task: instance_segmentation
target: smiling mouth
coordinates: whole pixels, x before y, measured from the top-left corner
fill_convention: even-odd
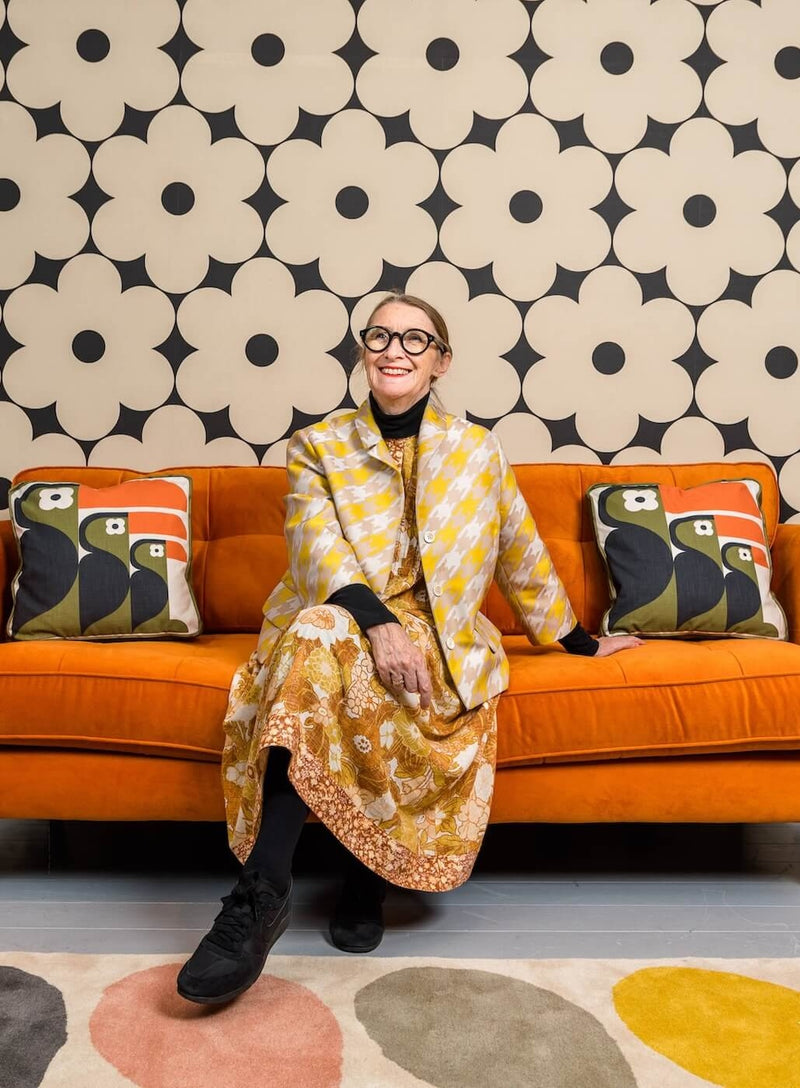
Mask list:
[[[389,376],[403,376],[411,373],[411,370],[397,367],[378,367],[380,372]]]

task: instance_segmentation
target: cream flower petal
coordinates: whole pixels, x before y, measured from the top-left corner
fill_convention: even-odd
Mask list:
[[[159,287],[176,294],[196,287],[206,274],[210,256],[230,264],[248,259],[261,245],[263,227],[257,211],[242,201],[259,187],[264,177],[264,163],[256,147],[244,140],[228,137],[212,144],[209,123],[196,111],[184,106],[171,106],[157,114],[149,126],[147,142],[126,136],[113,137],[97,150],[92,167],[99,185],[114,198],[97,209],[91,231],[98,248],[113,259],[132,260],[144,254],[148,274]]]
[[[751,151],[734,156],[731,136],[718,122],[705,118],[695,118],[682,125],[672,138],[669,155],[652,148],[635,149],[623,158],[616,170],[616,187],[623,201],[635,210],[620,221],[614,236],[614,249],[621,261],[635,272],[652,272],[665,267],[669,288],[683,301],[698,305],[714,301],[726,288],[731,268],[746,275],[757,275],[773,269],[784,249],[781,228],[765,213],[779,201],[785,188],[785,176],[780,162],[765,152]]]
[[[368,0],[359,10],[358,22],[361,39],[377,54],[369,58],[359,70],[356,87],[361,103],[374,114],[391,117],[409,111],[409,124],[420,142],[434,148],[452,148],[468,135],[476,113],[484,117],[501,119],[516,113],[526,98],[527,86],[523,69],[508,56],[520,48],[529,34],[529,21],[524,8],[514,0],[493,0],[491,7],[476,4],[471,0],[437,0],[435,7],[409,6],[399,31],[393,0]],[[405,78],[396,78],[401,69]]]
[[[787,255],[792,264],[796,269],[800,270],[800,223],[795,223],[788,236],[786,246]],[[794,164],[789,176],[788,190],[790,195],[796,205],[800,206],[800,162]]]
[[[800,109],[800,90],[791,61],[784,59],[800,42],[800,8],[794,0],[765,0],[760,6],[740,0],[731,0],[711,14],[707,27],[708,42],[715,53],[727,62],[711,73],[705,86],[705,98],[711,113],[724,123],[737,125],[756,120],[758,134],[765,147],[778,156],[787,158],[800,156],[800,125],[796,122]]]
[[[339,404],[346,391],[346,376],[340,364],[328,352],[340,343],[347,330],[347,313],[339,298],[322,291],[310,291],[297,296],[289,270],[275,260],[259,257],[242,266],[233,278],[230,294],[215,288],[203,288],[185,297],[178,311],[178,324],[184,338],[197,349],[184,360],[177,374],[177,387],[183,400],[198,411],[212,412],[228,407],[233,428],[248,442],[265,445],[283,437],[291,424],[293,407],[314,415],[322,415]]]
[[[207,112],[218,112],[233,107],[237,126],[252,142],[276,145],[289,136],[297,124],[300,108],[315,114],[335,113],[345,106],[353,92],[353,76],[347,63],[334,53],[350,39],[355,23],[353,8],[346,0],[327,0],[323,6],[315,0],[295,0],[290,4],[277,0],[236,0],[221,6],[217,0],[188,0],[183,12],[184,28],[195,43],[203,50],[189,58],[182,72],[182,86],[188,100],[196,107]]]
[[[37,140],[35,123],[29,113],[16,103],[2,102],[0,106],[0,175],[11,183],[16,202],[0,214],[0,289],[14,288],[26,280],[33,269],[37,252],[51,259],[65,259],[83,248],[89,233],[89,224],[84,210],[69,197],[83,186],[89,173],[89,157],[83,146],[71,136],[52,134]]]
[[[734,300],[723,300],[707,308],[698,321],[698,338],[704,350],[717,362],[703,372],[697,382],[696,397],[699,408],[709,418],[720,423],[734,423],[746,418],[753,443],[765,453],[777,456],[792,454],[800,447],[800,435],[797,422],[800,416],[800,333],[796,316],[800,307],[800,274],[786,270],[778,270],[764,277],[755,288],[750,306]]]
[[[513,464],[552,462],[559,463],[599,463],[599,458],[595,452],[585,447],[576,445],[566,445],[553,449],[551,436],[544,423],[534,415],[526,413],[510,413],[495,424],[492,430],[498,436],[508,460]]]
[[[89,464],[95,466],[122,466],[140,471],[153,471],[171,467],[189,465],[256,465],[258,461],[251,447],[240,439],[225,437],[207,441],[202,421],[190,409],[177,405],[166,405],[153,413],[144,424],[141,441],[128,435],[111,435],[101,441],[93,448],[89,457]]]
[[[499,290],[513,298],[527,300],[539,297],[553,284],[557,264],[576,270],[588,270],[601,262],[609,250],[609,227],[593,209],[607,195],[611,182],[611,170],[606,157],[589,147],[573,147],[561,152],[555,128],[543,118],[525,114],[510,119],[499,132],[495,150],[478,144],[466,144],[449,153],[442,167],[442,183],[449,196],[461,206],[448,215],[440,230],[440,244],[449,261],[466,268],[478,268],[490,263]]]
[[[0,463],[7,479],[11,480],[18,472],[32,467],[48,465],[61,466],[85,466],[86,459],[82,449],[74,439],[62,434],[44,434],[34,439],[30,420],[21,408],[8,402],[0,402]],[[0,520],[8,520],[9,515],[7,507],[0,505]]]
[[[548,296],[533,305],[525,318],[525,332],[530,345],[543,357],[530,368],[523,383],[523,395],[530,408],[543,418],[560,419],[576,414],[576,428],[587,445],[598,450],[619,450],[634,438],[641,417],[664,423],[681,415],[692,401],[692,382],[686,371],[673,361],[687,350],[694,336],[694,322],[690,312],[674,299],[656,299],[644,304],[638,282],[626,269],[606,265],[589,274],[582,285],[577,303],[561,296]]]
[[[796,511],[800,511],[800,453],[796,453],[784,463],[779,475],[780,490],[786,502]],[[800,513],[796,513],[787,520],[792,523],[800,523]]]
[[[545,0],[533,14],[533,33],[538,45],[552,57],[536,70],[531,81],[531,97],[539,112],[558,120],[566,120],[582,115],[585,130],[593,145],[610,152],[628,151],[643,138],[649,117],[667,123],[681,122],[692,115],[701,101],[702,87],[698,75],[682,61],[698,48],[703,36],[703,20],[695,6],[686,0],[662,0],[652,5],[649,0],[593,0],[565,3],[561,0]]]
[[[87,440],[101,438],[116,424],[121,403],[141,411],[161,405],[173,388],[172,369],[164,356],[153,349],[167,338],[175,322],[171,302],[156,289],[142,286],[122,291],[118,270],[108,261],[97,255],[83,254],[70,261],[60,273],[57,291],[37,283],[18,288],[7,300],[4,317],[9,333],[23,345],[9,356],[3,375],[6,390],[15,401],[29,407],[42,407],[55,401],[59,422],[74,437]]]
[[[621,451],[613,458],[612,463],[625,465],[656,463],[678,464],[728,461],[732,463],[749,462],[759,462],[771,464],[771,460],[764,454],[757,450],[746,448],[735,449],[726,454],[724,438],[715,425],[708,420],[701,417],[692,416],[679,419],[666,430],[662,438],[659,451],[646,447],[629,447]]]
[[[346,110],[334,116],[325,127],[320,148],[306,140],[288,140],[272,153],[267,168],[269,183],[286,202],[271,215],[266,228],[266,241],[277,258],[291,264],[302,264],[318,258],[321,276],[331,290],[343,296],[357,296],[371,289],[380,276],[383,260],[404,267],[421,264],[430,254],[436,243],[436,228],[431,216],[417,205],[429,196],[437,181],[437,166],[433,155],[419,144],[399,143],[387,148],[382,128],[372,115],[360,110]]]
[[[449,327],[455,330],[454,363],[449,372],[436,382],[436,389],[448,410],[462,416],[468,411],[484,419],[499,417],[512,409],[519,399],[520,380],[515,368],[501,356],[515,346],[522,331],[522,321],[516,306],[499,294],[484,294],[470,299],[468,283],[460,272],[446,262],[432,262],[416,270],[407,280],[406,291],[430,301],[445,317]]]
[[[12,0],[8,13],[11,30],[28,45],[13,55],[6,76],[15,99],[33,108],[47,108],[58,102],[62,119],[72,133],[84,140],[101,140],[111,135],[121,124],[126,103],[139,110],[156,110],[172,100],[180,82],[174,61],[159,47],[172,38],[180,23],[180,10],[175,0],[137,0],[135,5],[119,0],[71,0],[67,5],[59,0]]]

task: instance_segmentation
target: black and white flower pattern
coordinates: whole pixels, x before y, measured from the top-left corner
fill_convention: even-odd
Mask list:
[[[24,469],[37,465],[84,466],[86,459],[81,446],[72,438],[63,434],[46,433],[35,437],[30,420],[22,408],[4,400],[0,404],[0,483],[2,487],[0,494],[0,520],[7,520],[9,516],[6,497],[8,485],[16,474]]]
[[[513,412],[506,415],[492,428],[502,444],[506,456],[511,463],[544,463],[549,462],[597,464],[600,460],[596,453],[584,446],[574,443],[554,446],[552,437],[545,423],[539,417],[527,412]]]

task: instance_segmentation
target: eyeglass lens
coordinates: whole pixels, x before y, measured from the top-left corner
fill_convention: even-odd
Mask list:
[[[364,331],[363,338],[365,345],[372,351],[382,351],[386,349],[391,341],[395,336],[399,338],[404,350],[410,354],[422,354],[433,340],[432,336],[422,330],[413,329],[405,330],[402,334],[397,332],[391,333],[385,328],[378,326],[372,326]]]

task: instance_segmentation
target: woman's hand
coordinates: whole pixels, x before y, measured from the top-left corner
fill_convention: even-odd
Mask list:
[[[617,636],[602,636],[597,639],[598,647],[595,657],[604,657],[609,656],[623,650],[635,648],[644,645],[644,640],[635,636],[625,635],[619,635]]]
[[[432,688],[424,657],[420,650],[416,647],[400,624],[391,622],[367,628],[365,632],[370,641],[377,672],[385,687],[402,699],[402,693],[418,693],[420,707],[424,709],[430,705]]]

